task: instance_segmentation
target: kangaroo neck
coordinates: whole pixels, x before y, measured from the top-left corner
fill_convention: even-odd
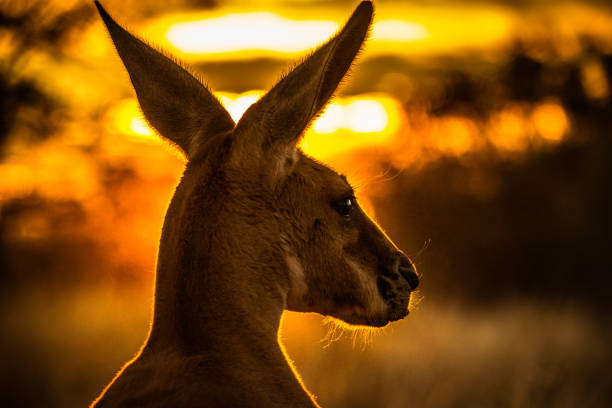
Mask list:
[[[165,291],[160,291],[163,282],[157,282],[156,297],[153,324],[146,344],[142,352],[142,358],[151,361],[161,354],[178,353],[180,358],[204,361],[209,370],[203,373],[199,381],[206,383],[212,376],[225,378],[235,386],[270,391],[269,395],[282,402],[281,406],[317,407],[287,358],[278,337],[284,305],[284,298],[280,291],[261,292],[261,288],[253,288],[258,283],[245,281],[239,284],[228,284],[237,276],[231,272],[220,273],[209,270],[204,272],[207,290],[205,294],[188,285],[177,285],[174,299]],[[158,280],[174,274],[158,269]],[[266,373],[254,377],[251,373]],[[257,297],[252,293],[261,293]],[[202,282],[202,273],[199,278]]]
[[[284,305],[284,297],[281,291],[272,294],[264,288],[257,288],[258,282],[248,282],[244,277],[244,272],[224,270],[199,269],[188,271],[166,271],[161,263],[157,272],[153,323],[148,343],[152,346],[159,345],[166,349],[170,346],[188,355],[214,353],[218,348],[227,349],[233,347],[248,349],[268,349],[279,348],[277,337]],[[165,284],[164,280],[171,279],[176,283],[172,286]]]

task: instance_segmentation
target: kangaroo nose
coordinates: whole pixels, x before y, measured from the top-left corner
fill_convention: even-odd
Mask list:
[[[402,276],[406,279],[412,290],[414,290],[418,287],[419,283],[419,278],[417,274],[414,266],[410,260],[405,256],[403,254],[399,254],[400,260],[398,270]]]

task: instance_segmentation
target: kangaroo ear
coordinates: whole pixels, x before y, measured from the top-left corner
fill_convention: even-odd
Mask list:
[[[180,147],[188,159],[194,155],[198,147],[207,137],[232,130],[235,125],[230,115],[206,87],[187,71],[172,60],[135,37],[116,23],[96,0],[96,6],[110,34],[118,53],[128,72],[142,110],[147,120],[160,134]]]
[[[267,156],[266,151],[270,151],[280,159],[285,159],[287,154],[293,155],[296,144],[305,129],[330,98],[347,72],[365,40],[373,16],[373,4],[369,1],[363,1],[358,6],[342,30],[319,48],[281,80],[263,97],[247,110],[238,124],[235,133],[237,138],[242,138],[240,144],[248,150],[246,154],[263,152]]]

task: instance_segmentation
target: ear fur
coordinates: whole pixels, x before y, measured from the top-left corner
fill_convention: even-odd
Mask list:
[[[163,136],[179,146],[188,159],[197,153],[197,149],[208,137],[233,130],[235,125],[230,115],[208,89],[192,75],[174,61],[151,47],[131,34],[116,23],[99,3],[94,2],[109,32],[117,50],[128,72],[142,110],[149,123]]]
[[[373,4],[369,1],[362,1],[356,9],[342,30],[314,52],[280,81],[263,97],[248,109],[238,123],[235,132],[237,138],[243,138],[240,143],[247,147],[251,155],[264,150],[264,155],[270,152],[279,159],[285,160],[295,153],[295,146],[304,130],[326,104],[351,66],[367,35],[373,14]]]

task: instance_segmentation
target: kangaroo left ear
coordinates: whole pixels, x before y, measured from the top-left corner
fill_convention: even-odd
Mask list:
[[[236,142],[241,148],[240,158],[253,157],[269,161],[271,154],[276,161],[281,160],[283,164],[287,158],[295,153],[295,147],[304,130],[326,104],[347,72],[365,40],[373,16],[373,4],[369,1],[363,1],[358,6],[342,30],[335,36],[319,48],[278,83],[263,97],[246,111],[235,129]]]
[[[99,2],[94,2],[111,36],[117,50],[128,72],[142,110],[149,123],[163,136],[178,145],[189,159],[196,153],[199,146],[208,138],[220,133],[230,132],[235,125],[230,115],[221,104],[204,85],[188,72],[172,60],[146,44],[125,30],[112,19]]]

